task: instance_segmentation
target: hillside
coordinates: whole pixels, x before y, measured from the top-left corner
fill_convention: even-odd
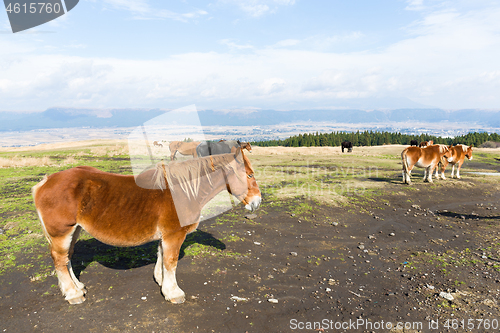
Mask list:
[[[352,109],[348,110],[302,110],[288,111],[264,110],[252,110],[248,112],[226,112],[210,110],[198,110],[201,126],[243,126],[257,126],[276,125],[284,123],[314,122],[357,123],[373,123],[388,124],[392,122],[408,122],[431,123],[445,122],[454,123],[469,123],[475,126],[500,127],[500,111],[468,110],[447,111],[440,109],[399,109],[387,111],[368,111]],[[50,108],[42,112],[25,113],[11,112],[0,112],[0,131],[24,131],[37,129],[83,127],[101,128],[106,127],[130,127],[137,126],[165,112],[165,110],[157,109],[85,109],[63,108]]]

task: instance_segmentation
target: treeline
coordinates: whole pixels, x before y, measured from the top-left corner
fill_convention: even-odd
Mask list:
[[[350,141],[355,146],[371,146],[389,144],[397,144],[410,145],[410,140],[416,140],[419,142],[432,140],[436,144],[445,144],[449,145],[462,144],[477,147],[488,141],[500,142],[500,135],[496,133],[489,134],[484,132],[474,132],[452,138],[446,138],[423,134],[419,135],[410,135],[398,133],[371,131],[346,132],[340,131],[329,133],[307,133],[294,136],[281,140],[275,140],[251,142],[252,145],[263,146],[307,147],[316,146],[340,146],[343,141]]]

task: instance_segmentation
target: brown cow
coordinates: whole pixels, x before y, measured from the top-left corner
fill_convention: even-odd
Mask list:
[[[245,208],[253,211],[259,207],[261,200],[261,194],[254,177],[254,172],[247,157],[241,151],[234,154],[226,154],[191,160],[167,166],[160,163],[153,169],[147,171],[138,177],[158,185],[155,190],[138,186],[133,175],[120,175],[104,172],[88,166],[76,167],[47,176],[38,184],[33,187],[33,196],[44,233],[50,245],[50,249],[62,293],[70,304],[78,304],[83,302],[86,291],[83,284],[76,278],[72,268],[70,259],[79,234],[82,228],[101,242],[115,246],[135,246],[159,239],[158,259],[154,269],[154,276],[166,300],[176,303],[183,303],[186,295],[177,285],[175,275],[180,248],[187,234],[197,229],[202,207],[223,190],[228,189],[232,194],[245,203]],[[171,189],[172,184],[179,185]],[[177,204],[179,197],[182,204]],[[185,182],[192,179],[192,183]]]
[[[425,168],[424,177],[424,181],[432,182],[432,174],[442,156],[450,152],[446,146],[432,145],[425,148],[411,146],[406,148],[401,154],[403,168],[402,172],[403,178],[403,183],[411,185],[411,172],[414,166]]]
[[[455,165],[458,164],[456,176],[457,180],[461,178],[459,173],[466,156],[470,160],[472,160],[472,154],[473,150],[472,147],[465,145],[457,145],[455,146],[449,146],[450,153],[450,157],[443,156],[440,161],[439,166],[436,170],[436,178],[440,177],[439,176],[439,172],[438,170],[440,166],[441,172],[440,178],[445,180],[445,176],[444,172],[448,164],[452,164],[451,178],[454,178],[454,173]]]
[[[195,141],[191,142],[173,141],[169,144],[169,148],[171,153],[171,158],[172,162],[175,158],[175,155],[177,151],[181,154],[184,155],[192,155],[194,159],[195,158],[199,156],[197,156],[196,147],[201,143]]]

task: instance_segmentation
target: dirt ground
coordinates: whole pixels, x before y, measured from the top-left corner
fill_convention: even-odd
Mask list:
[[[186,292],[186,302],[178,306],[166,302],[153,278],[157,244],[144,245],[142,259],[122,259],[119,249],[91,240],[78,241],[72,263],[78,277],[87,287],[86,303],[70,306],[59,293],[55,275],[43,281],[30,281],[29,274],[9,273],[0,277],[0,332],[299,332],[480,332],[500,331],[500,195],[497,184],[464,174],[462,179],[437,181],[435,185],[417,182],[410,187],[402,184],[399,169],[391,177],[364,180],[384,182],[384,193],[373,196],[352,194],[349,205],[329,206],[307,198],[273,201],[265,197],[263,207],[252,217],[240,206],[222,217],[202,222],[198,231],[189,237],[181,251],[177,272],[178,285]],[[40,260],[51,266],[48,247],[40,247]],[[187,252],[193,244],[198,244],[199,253]],[[469,162],[469,170],[486,167]]]

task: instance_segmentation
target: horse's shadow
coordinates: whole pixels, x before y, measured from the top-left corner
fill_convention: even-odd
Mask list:
[[[444,216],[454,218],[464,219],[473,220],[485,220],[496,219],[500,219],[500,215],[494,216],[484,216],[476,214],[463,214],[452,212],[445,211],[441,212],[436,212],[436,215]]]
[[[401,176],[397,178],[389,177],[368,177],[367,180],[377,182],[384,182],[392,184],[398,184],[402,182],[402,178]]]
[[[92,239],[80,240],[75,244],[74,253],[71,260],[74,273],[78,277],[92,262],[97,262],[106,267],[114,269],[123,270],[140,267],[156,262],[157,258],[158,245],[158,241],[154,241],[140,246],[132,247],[116,247],[105,244],[93,238]],[[187,235],[186,239],[181,247],[179,255],[179,260],[183,258],[185,254],[185,249],[189,246],[196,243],[207,246],[211,246],[222,251],[226,248],[225,244],[219,240],[215,238],[209,233],[199,230],[191,234]]]

